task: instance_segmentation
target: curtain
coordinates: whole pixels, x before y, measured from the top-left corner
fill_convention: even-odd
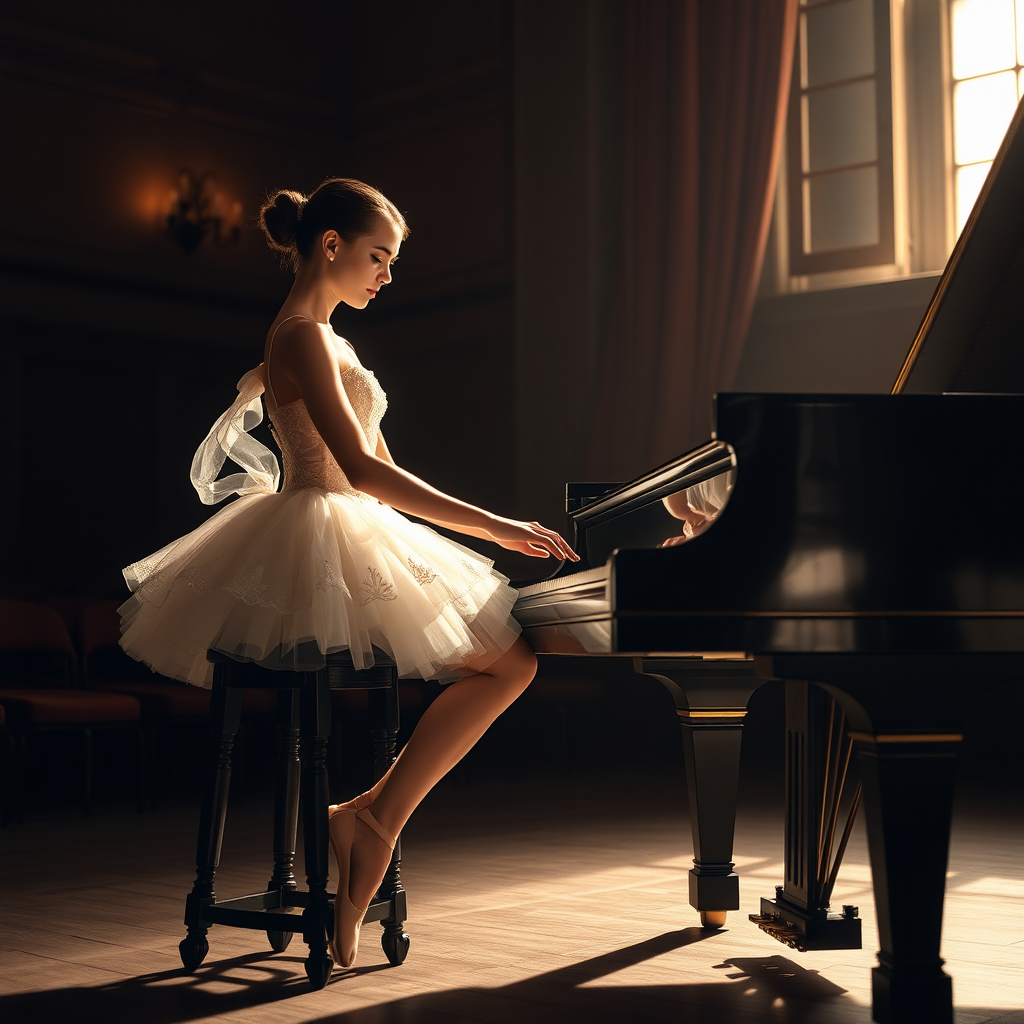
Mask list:
[[[768,232],[790,80],[798,0],[628,0],[623,6],[623,142],[621,242],[608,323],[588,469],[591,479],[626,480],[709,439],[712,396],[732,384],[746,338]]]

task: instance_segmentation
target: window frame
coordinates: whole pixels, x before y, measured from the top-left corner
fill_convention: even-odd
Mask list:
[[[792,278],[888,266],[897,262],[898,228],[894,131],[897,107],[894,103],[892,50],[893,46],[893,20],[890,0],[872,0],[874,23],[876,160],[878,192],[878,242],[865,246],[856,246],[816,253],[805,251],[804,186],[813,175],[804,169],[803,109],[807,96],[817,90],[803,88],[803,73],[806,48],[806,16],[809,11],[839,4],[848,0],[819,0],[811,3],[802,3],[798,23],[799,38],[795,47],[787,116],[786,173],[786,249],[788,276]]]

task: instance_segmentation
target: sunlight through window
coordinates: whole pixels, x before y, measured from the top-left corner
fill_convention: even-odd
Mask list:
[[[1024,0],[951,0],[950,17],[952,51],[955,190],[957,233],[962,230],[1024,89]]]
[[[1012,72],[1007,71],[957,82],[954,91],[954,115],[956,126],[954,150],[956,164],[960,166],[990,159],[995,155],[1017,104],[1017,76]]]
[[[956,174],[956,190],[955,197],[958,220],[958,231],[962,229],[968,215],[979,193],[985,178],[991,166],[991,160],[980,163],[958,168]]]
[[[1012,68],[1016,65],[1013,0],[953,0],[951,15],[952,55],[952,72],[954,79],[961,80],[996,71]]]

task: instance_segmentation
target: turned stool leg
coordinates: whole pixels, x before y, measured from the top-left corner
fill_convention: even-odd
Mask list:
[[[396,760],[397,735],[400,726],[399,715],[397,670],[392,670],[392,685],[385,689],[372,689],[368,693],[370,727],[375,750],[374,777],[379,780]],[[410,940],[404,929],[406,914],[406,895],[401,882],[401,841],[399,837],[391,861],[377,894],[378,898],[394,901],[395,913],[382,921],[383,931],[381,942],[382,948],[391,964],[398,965],[404,961],[409,951]]]
[[[241,691],[226,685],[226,666],[218,665],[215,670],[214,684],[210,712],[211,756],[210,774],[203,798],[197,846],[197,871],[194,886],[186,901],[185,922],[189,932],[179,945],[179,952],[186,971],[193,971],[204,961],[209,949],[207,938],[208,925],[203,921],[203,906],[214,899],[214,879],[220,856],[231,775],[231,753],[240,722]]]
[[[300,774],[299,745],[299,690],[288,689],[277,692],[278,760],[276,767],[274,825],[274,870],[267,887],[269,891],[296,889],[294,865],[297,829]],[[273,950],[283,952],[290,942],[294,933],[268,930],[267,935]]]
[[[308,895],[307,904],[302,915],[303,937],[310,950],[304,967],[311,984],[318,989],[325,987],[334,964],[328,952],[327,938],[332,927],[331,906],[327,892],[328,874],[328,775],[326,763],[327,745],[331,727],[331,700],[326,672],[314,674],[305,672],[300,692],[300,740],[302,767],[301,791],[302,795],[306,875]]]

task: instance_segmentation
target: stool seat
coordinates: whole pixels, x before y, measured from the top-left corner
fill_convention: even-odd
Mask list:
[[[297,930],[310,950],[304,968],[314,988],[324,987],[334,966],[327,948],[333,927],[333,894],[328,892],[328,777],[326,759],[331,726],[331,690],[366,690],[374,751],[374,777],[380,779],[395,760],[399,718],[397,669],[385,652],[375,651],[375,665],[358,671],[347,651],[327,656],[325,667],[311,672],[273,670],[210,650],[208,660],[215,665],[210,710],[211,762],[200,818],[196,880],[185,902],[187,934],[178,947],[185,970],[194,971],[209,953],[207,930],[214,924],[264,930],[274,952],[284,951]],[[277,755],[274,821],[274,865],[266,891],[218,901],[213,886],[224,832],[234,739],[238,731],[243,690],[277,690]],[[409,936],[405,933],[406,897],[400,878],[401,848],[398,844],[383,881],[363,920],[383,923],[382,947],[391,965],[403,963],[409,949]],[[306,890],[298,890],[294,867],[300,793],[303,812]]]

